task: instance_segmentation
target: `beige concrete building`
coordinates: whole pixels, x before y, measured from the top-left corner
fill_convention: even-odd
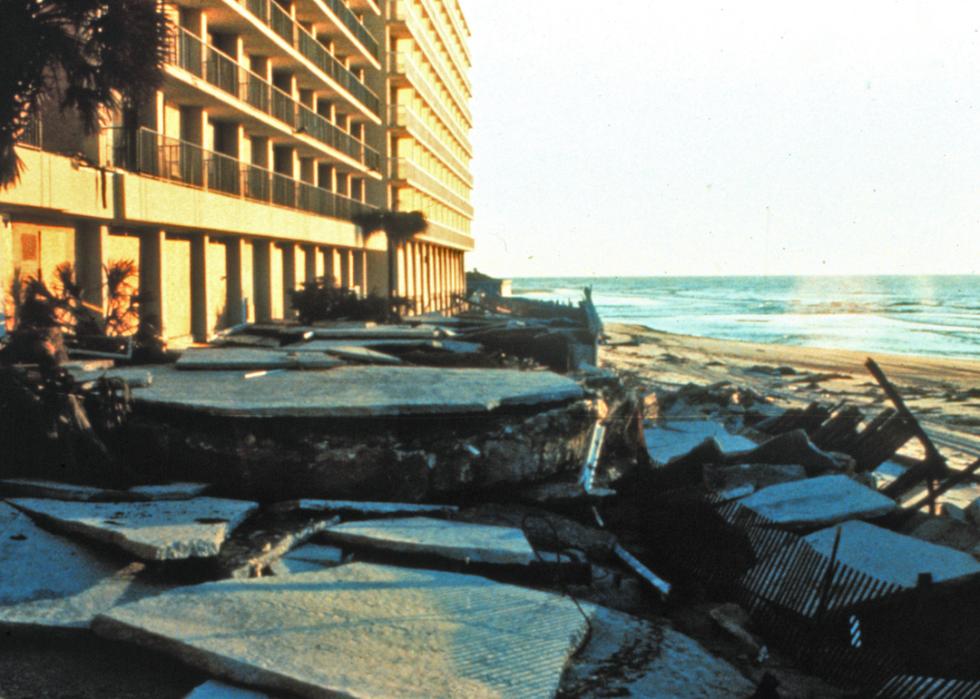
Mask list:
[[[382,207],[424,211],[432,223],[427,233],[399,250],[399,292],[414,299],[417,311],[447,308],[453,293],[463,292],[462,252],[471,249],[469,191],[465,22],[454,0],[386,4],[377,0],[180,0],[164,3],[176,29],[162,89],[137,115],[109,115],[107,128],[88,136],[71,117],[52,110],[41,114],[17,150],[26,167],[19,184],[0,192],[0,279],[6,292],[15,274],[52,280],[56,265],[71,261],[91,303],[102,304],[104,264],[115,259],[137,261],[144,320],[153,323],[171,344],[205,340],[221,327],[288,316],[288,291],[320,275],[361,294],[387,292],[388,271],[385,234],[366,235],[349,219],[360,210]]]

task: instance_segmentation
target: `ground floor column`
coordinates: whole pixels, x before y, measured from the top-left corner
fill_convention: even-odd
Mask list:
[[[76,281],[82,288],[82,297],[88,303],[104,311],[106,302],[105,291],[108,245],[108,226],[91,221],[84,221],[76,224],[75,237],[75,269]]]
[[[194,236],[190,242],[191,296],[191,329],[193,337],[196,342],[207,342],[210,334],[208,311],[209,307],[208,290],[208,254],[209,236],[203,233]]]
[[[244,289],[244,276],[245,240],[239,237],[233,237],[226,240],[226,292],[225,317],[229,326],[235,326],[246,322],[248,315]]]
[[[255,316],[257,322],[268,322],[272,317],[272,264],[271,243],[267,240],[256,240],[253,244],[253,285]]]
[[[165,260],[165,231],[161,230],[145,231],[139,235],[139,291],[141,307],[140,320],[140,328],[142,332],[163,338],[167,337],[164,320],[166,302],[163,283]]]

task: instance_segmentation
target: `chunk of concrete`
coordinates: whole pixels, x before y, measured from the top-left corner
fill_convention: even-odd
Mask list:
[[[176,368],[183,370],[262,370],[285,369],[328,369],[345,363],[324,353],[294,353],[287,350],[227,347],[209,348],[191,348],[184,351],[176,363]]]
[[[613,696],[683,699],[740,699],[751,696],[754,686],[733,665],[709,652],[696,641],[663,622],[656,623],[599,606],[594,614],[588,644],[569,662],[561,683],[561,695],[588,699]]]
[[[332,541],[394,552],[437,556],[474,563],[527,565],[535,559],[534,552],[522,530],[516,528],[448,521],[422,517],[348,522],[330,527],[323,534]]]
[[[365,345],[345,344],[341,342],[313,340],[307,343],[290,346],[298,355],[302,356],[308,353],[325,353],[346,360],[368,364],[382,364],[395,365],[403,363],[400,358],[372,349]]]
[[[818,448],[812,443],[804,430],[794,430],[777,436],[753,448],[724,455],[726,464],[755,463],[782,464],[798,464],[804,466],[809,475],[816,475],[832,471],[840,471],[840,466],[834,456]],[[841,455],[842,459],[850,458]]]
[[[10,503],[19,509],[41,519],[53,528],[112,544],[144,560],[168,560],[215,556],[230,532],[257,509],[257,504],[249,502],[203,497],[189,500],[115,503],[70,502],[35,499],[10,499]]]
[[[210,680],[196,688],[186,695],[184,699],[273,699],[268,694],[228,684],[215,680]]]
[[[585,637],[586,619],[571,600],[557,595],[499,583],[478,576],[354,563],[322,571],[289,576],[218,582],[176,589],[161,596],[110,610],[95,621],[92,628],[102,636],[157,648],[222,678],[273,692],[288,692],[305,697],[513,697],[530,698],[555,696],[565,663]],[[592,606],[584,604],[585,614],[593,614]]]
[[[769,486],[750,495],[741,501],[745,507],[786,527],[814,527],[823,526],[851,519],[872,518],[886,515],[898,506],[893,500],[856,482],[845,475],[836,474],[823,476]]]
[[[301,499],[296,501],[289,501],[276,506],[280,509],[294,509],[331,512],[348,512],[366,515],[430,514],[453,514],[460,508],[450,505],[382,502],[339,500]]]
[[[980,526],[980,496],[971,502],[967,509],[967,514],[974,524]]]
[[[163,592],[166,588],[147,581],[140,575],[143,565],[92,550],[39,528],[29,517],[6,504],[0,502],[0,561],[2,568],[0,575],[0,626],[15,627],[86,629],[94,617],[118,604],[126,603]]]
[[[487,412],[502,407],[549,404],[582,398],[583,390],[575,381],[550,372],[485,369],[452,369],[420,367],[346,366],[323,372],[282,372],[262,377],[260,386],[253,380],[243,380],[241,373],[226,371],[181,371],[168,368],[158,369],[153,387],[134,390],[134,397],[138,404],[185,409],[214,415],[252,417],[373,417],[427,414],[431,415]]]
[[[153,378],[153,372],[143,367],[116,367],[92,371],[70,371],[74,380],[80,384],[96,381],[104,377],[124,380],[132,388],[152,386]]]
[[[284,555],[278,560],[269,565],[274,575],[285,575],[309,572],[313,572],[343,564],[346,558],[343,550],[337,547],[315,544],[305,544]]]
[[[352,328],[328,327],[316,327],[312,328],[315,339],[365,339],[369,340],[388,339],[420,339],[445,337],[456,333],[448,329],[422,325],[413,326],[405,325],[379,325],[374,327]]]
[[[840,525],[841,535],[836,559],[846,565],[874,578],[905,587],[915,587],[919,573],[930,573],[934,582],[939,582],[969,575],[980,573],[980,564],[969,554],[907,536],[861,521],[850,521]],[[832,553],[837,527],[829,527],[804,537],[815,550],[829,557]]]
[[[722,423],[710,420],[673,420],[667,423],[645,430],[645,438],[649,454],[654,461],[663,464],[676,457],[687,453],[709,438],[714,438],[724,452],[750,449],[756,446],[749,438],[730,433]]]
[[[795,481],[806,478],[806,472],[803,466],[796,464],[751,464],[721,465],[706,464],[703,470],[705,485],[713,490],[721,492],[732,492],[745,486],[751,486],[750,492],[780,483]]]
[[[79,502],[120,499],[130,499],[124,491],[111,490],[96,487],[45,480],[23,479],[6,479],[0,481],[0,490],[6,495],[54,499]]]
[[[203,483],[177,482],[176,483],[153,485],[143,485],[130,488],[128,492],[140,499],[151,500],[187,500],[202,496],[212,485]]]

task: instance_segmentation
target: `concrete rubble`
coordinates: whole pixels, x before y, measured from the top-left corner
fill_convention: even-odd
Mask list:
[[[116,608],[97,618],[92,628],[103,637],[152,646],[220,677],[275,692],[288,692],[307,697],[344,696],[377,697],[553,697],[566,662],[586,637],[587,618],[570,600],[548,593],[498,583],[476,576],[354,563],[318,572],[234,582],[222,581],[172,590],[158,597]]]
[[[535,553],[521,529],[441,520],[423,517],[350,522],[329,527],[324,534],[328,539],[337,543],[393,552],[435,556],[471,563],[529,565],[535,558]]]
[[[240,348],[192,348],[184,351],[175,364],[176,369],[193,371],[242,370],[307,369],[328,369],[345,364],[341,359],[329,356],[325,353],[314,353],[310,352],[296,353],[287,349],[275,350]]]
[[[896,509],[897,505],[893,500],[856,482],[845,475],[836,474],[778,484],[764,488],[743,499],[742,505],[784,527],[817,527],[857,518],[870,519],[886,515]]]
[[[61,531],[77,534],[110,544],[145,561],[157,561],[216,556],[231,531],[258,508],[255,503],[205,497],[175,501],[104,503],[78,502],[21,498],[8,500],[13,506]]]

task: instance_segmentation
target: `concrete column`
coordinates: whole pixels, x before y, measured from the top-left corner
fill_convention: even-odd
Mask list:
[[[226,239],[226,315],[228,326],[234,326],[247,322],[247,312],[244,294],[243,266],[245,242],[243,238],[235,237]]]
[[[254,240],[253,245],[253,286],[255,315],[256,321],[261,322],[269,321],[272,317],[272,283],[271,242],[267,240]]]
[[[139,284],[139,293],[141,300],[140,327],[145,332],[149,332],[162,338],[166,337],[166,329],[164,325],[166,299],[164,294],[163,281],[165,262],[165,231],[161,230],[140,233],[139,248],[139,269],[140,273]]]
[[[306,281],[312,281],[322,276],[318,273],[317,266],[317,260],[318,256],[315,246],[305,245],[302,248],[302,255]]]
[[[88,303],[104,311],[106,301],[104,285],[105,281],[105,267],[107,263],[108,227],[91,221],[83,221],[76,224],[75,237],[75,263],[76,280],[83,290],[83,299]]]
[[[326,268],[323,251],[318,247],[313,246],[311,250],[314,260],[314,270],[315,278],[320,278],[326,276]]]
[[[192,237],[190,246],[191,260],[191,324],[192,334],[196,342],[207,342],[210,332],[208,313],[209,306],[207,268],[207,252],[210,238],[204,233]]]
[[[349,289],[351,285],[351,266],[349,263],[350,251],[347,249],[338,250],[338,261],[340,269],[339,281],[341,288]]]
[[[369,294],[367,252],[366,250],[359,250],[356,257],[357,273],[357,282],[360,288],[361,298],[366,298]]]
[[[413,272],[413,297],[415,314],[422,313],[423,298],[422,279],[423,281],[422,270],[421,244],[417,243],[413,243],[412,250]]]
[[[292,316],[290,300],[290,293],[297,288],[295,244],[290,243],[281,243],[280,247],[282,251],[282,260],[283,308],[283,318]]]
[[[413,249],[415,244],[407,240],[404,244],[404,267],[405,289],[405,296],[410,299],[414,298],[413,269]]]
[[[345,257],[344,262],[346,270],[347,284],[346,283],[347,288],[353,288],[356,284],[356,276],[355,253],[354,249],[347,249],[345,252]]]

